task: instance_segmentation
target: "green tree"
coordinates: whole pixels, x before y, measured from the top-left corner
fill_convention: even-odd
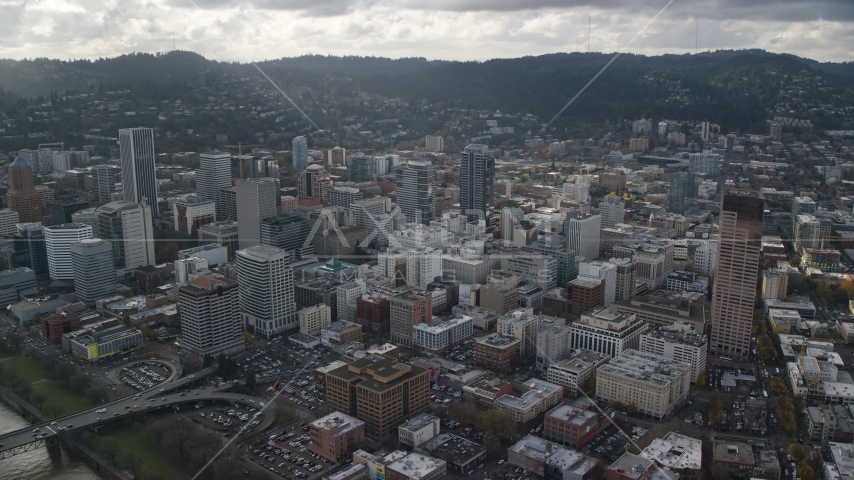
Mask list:
[[[697,376],[698,377],[695,383],[696,383],[697,386],[703,386],[706,384],[707,380],[707,374],[708,373],[704,372]]]
[[[638,411],[638,407],[637,406],[634,402],[630,402],[626,407],[626,412],[631,415],[635,415]]]
[[[800,463],[797,464],[797,469],[799,478],[803,480],[814,480],[814,470],[808,463],[807,459],[803,459]]]
[[[203,358],[203,367],[206,368],[212,365],[213,363],[213,359],[211,355],[209,354],[205,354]]]
[[[709,422],[711,426],[715,426],[720,420],[722,412],[722,400],[720,394],[714,393],[710,396],[709,405]]]
[[[828,282],[820,282],[816,288],[816,295],[826,302],[830,301],[833,297],[833,291],[831,287]]]
[[[254,396],[256,386],[257,384],[257,379],[254,373],[255,372],[250,371],[247,373],[246,382],[246,387],[251,390],[252,390]]]
[[[799,463],[802,460],[807,456],[806,452],[804,448],[801,444],[793,443],[789,445],[788,452],[791,456],[795,463]]]
[[[772,377],[769,383],[772,390],[775,395],[781,395],[786,391],[786,387],[782,380],[778,377]]]

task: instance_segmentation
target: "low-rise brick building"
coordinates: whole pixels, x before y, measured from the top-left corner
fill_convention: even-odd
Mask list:
[[[310,440],[308,446],[310,450],[333,462],[343,461],[353,452],[359,449],[365,443],[365,422],[339,412],[334,412],[310,423]]]

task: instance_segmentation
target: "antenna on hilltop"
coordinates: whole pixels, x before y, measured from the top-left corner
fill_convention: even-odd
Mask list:
[[[667,30],[665,27],[664,38],[664,53],[666,56],[667,52]]]
[[[173,47],[173,51],[175,51],[176,50],[175,43],[174,30],[172,33]]]
[[[699,53],[698,52],[698,47],[699,27],[699,23],[697,20],[696,25],[695,44],[695,54]]]
[[[590,44],[591,24],[591,16],[592,15],[588,14],[588,34],[587,51],[589,54],[590,50]]]

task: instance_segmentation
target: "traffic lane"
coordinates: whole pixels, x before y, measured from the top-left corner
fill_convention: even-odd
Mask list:
[[[159,399],[153,399],[135,409],[114,408],[116,404],[111,404],[107,406],[99,406],[97,410],[108,410],[100,413],[95,411],[73,414],[51,422],[46,422],[32,427],[40,429],[54,425],[66,424],[61,432],[53,432],[42,437],[34,438],[29,428],[9,433],[0,437],[0,444],[4,450],[14,448],[61,433],[73,433],[95,425],[104,424],[124,417],[141,413],[149,413],[171,405],[189,402],[220,400],[245,403],[249,401],[251,405],[259,405],[265,400],[260,398],[246,398],[242,395],[223,392],[213,391],[190,395],[177,393],[165,395]],[[126,398],[117,403],[131,402],[135,401]]]

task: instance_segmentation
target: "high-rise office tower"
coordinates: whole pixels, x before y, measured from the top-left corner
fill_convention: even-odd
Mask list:
[[[472,144],[467,146],[461,154],[460,161],[460,205],[461,213],[466,215],[471,220],[485,218],[486,210],[493,205],[494,193],[494,182],[495,160],[490,156],[488,146],[480,144]]]
[[[119,138],[122,174],[122,180],[124,200],[141,204],[145,198],[150,207],[152,218],[159,218],[157,187],[155,172],[154,134],[151,128],[138,127],[119,130]]]
[[[409,346],[413,345],[414,326],[423,323],[429,323],[432,318],[432,294],[428,292],[408,293],[390,298],[390,337],[392,342],[398,345]]]
[[[425,148],[432,151],[439,152],[443,151],[444,147],[444,142],[442,136],[435,136],[427,135],[425,141]]]
[[[299,328],[294,292],[293,269],[289,266],[290,254],[284,250],[272,246],[259,245],[236,251],[236,265],[240,294],[240,314],[243,322],[255,335],[269,339],[279,337],[282,333]]]
[[[217,207],[217,211],[218,219],[221,214],[222,220],[229,221],[237,221],[237,189],[235,185],[230,187],[222,188],[220,191],[220,201]]]
[[[97,209],[100,239],[108,240],[112,244],[114,265],[118,275],[123,275],[127,272],[141,266],[147,266],[155,263],[154,238],[152,219],[152,210],[148,205],[120,200],[102,206]]]
[[[33,176],[33,168],[20,156],[8,167],[9,187],[7,194],[7,206],[12,210],[18,213],[20,222],[25,223],[36,222],[40,222],[42,218],[41,211],[41,203],[39,194],[34,185]]]
[[[331,166],[342,165],[346,165],[346,149],[339,147],[335,147],[326,151],[326,163]]]
[[[74,275],[70,250],[73,243],[92,238],[92,227],[84,224],[63,224],[44,228],[46,250],[50,279],[54,281],[73,281]]]
[[[434,219],[434,188],[435,176],[433,164],[428,161],[411,161],[403,167],[402,174],[398,177],[397,202],[408,222],[415,222],[426,225]]]
[[[176,200],[173,204],[173,219],[175,231],[193,235],[196,235],[198,228],[207,224],[214,223],[216,218],[216,203],[212,200],[208,200],[193,196],[189,196],[182,200]]]
[[[216,151],[199,154],[200,162],[196,178],[197,192],[202,199],[216,201],[217,215],[217,220],[221,220],[225,219],[223,215],[224,211],[221,203],[221,193],[223,188],[227,188],[231,186],[231,154]]]
[[[349,181],[354,182],[360,182],[373,181],[377,178],[375,174],[377,169],[375,159],[363,153],[357,153],[350,157],[347,167],[347,176]]]
[[[285,250],[295,259],[302,259],[314,254],[314,247],[309,237],[312,227],[310,223],[305,217],[292,213],[277,216],[264,218],[261,224],[261,244],[273,246]]]
[[[619,223],[623,223],[625,216],[625,206],[622,199],[615,195],[609,195],[604,197],[603,201],[599,206],[599,211],[601,218],[601,228],[609,228]]]
[[[738,361],[747,361],[749,357],[753,314],[754,309],[761,247],[760,243],[764,205],[764,198],[756,191],[736,190],[728,190],[724,194],[721,206],[717,263],[717,272],[713,289],[712,310],[712,330],[709,351],[714,354],[731,358]]]
[[[85,195],[56,198],[49,206],[48,210],[51,224],[73,223],[72,215],[78,211],[89,207],[89,203],[86,199]]]
[[[71,244],[70,251],[75,293],[76,299],[89,305],[93,305],[95,301],[113,295],[116,290],[116,273],[114,267],[112,246],[110,242],[99,239],[87,239]]]
[[[567,240],[567,248],[575,252],[577,257],[584,257],[585,260],[589,261],[599,257],[601,221],[601,216],[589,214],[578,211],[571,211],[567,213],[564,228],[564,233]]]
[[[326,207],[329,203],[329,192],[332,187],[332,181],[329,175],[322,166],[314,164],[308,167],[300,173],[299,179],[298,190],[299,199],[313,198],[318,200]]]
[[[107,165],[97,165],[91,168],[93,184],[93,200],[95,204],[102,205],[112,201],[112,195],[115,191],[114,173],[113,168]]]
[[[16,224],[20,223],[19,215],[16,211],[6,208],[4,209],[0,209],[0,235],[13,235],[17,232]]]
[[[278,195],[279,185],[278,180],[271,178],[251,178],[238,180],[236,184],[237,218],[239,225],[239,247],[243,249],[261,244],[261,223],[264,218],[277,216],[276,200]]]
[[[696,196],[695,175],[690,172],[675,172],[670,175],[670,189],[668,198],[669,202],[669,210],[674,213],[683,214],[693,203]]]
[[[19,267],[27,267],[33,270],[37,276],[41,277],[49,273],[46,248],[44,228],[41,223],[18,223],[17,229],[14,239],[16,258],[16,265]]]
[[[232,354],[243,349],[245,344],[239,306],[240,302],[239,288],[237,283],[229,280],[207,277],[199,277],[178,289],[178,302],[181,312],[182,347],[193,358],[200,360],[207,356],[216,357],[220,354]]]
[[[296,136],[292,142],[292,161],[294,170],[298,173],[304,171],[308,164],[308,150],[307,141],[304,136]]]
[[[692,153],[689,154],[689,158],[691,165],[691,171],[694,173],[699,173],[714,176],[720,174],[720,155],[710,150],[706,150],[702,152]]]
[[[25,160],[27,164],[31,167],[34,174],[50,174],[53,169],[53,151],[49,148],[41,148],[37,150],[27,150],[29,149],[20,150],[18,155]]]

